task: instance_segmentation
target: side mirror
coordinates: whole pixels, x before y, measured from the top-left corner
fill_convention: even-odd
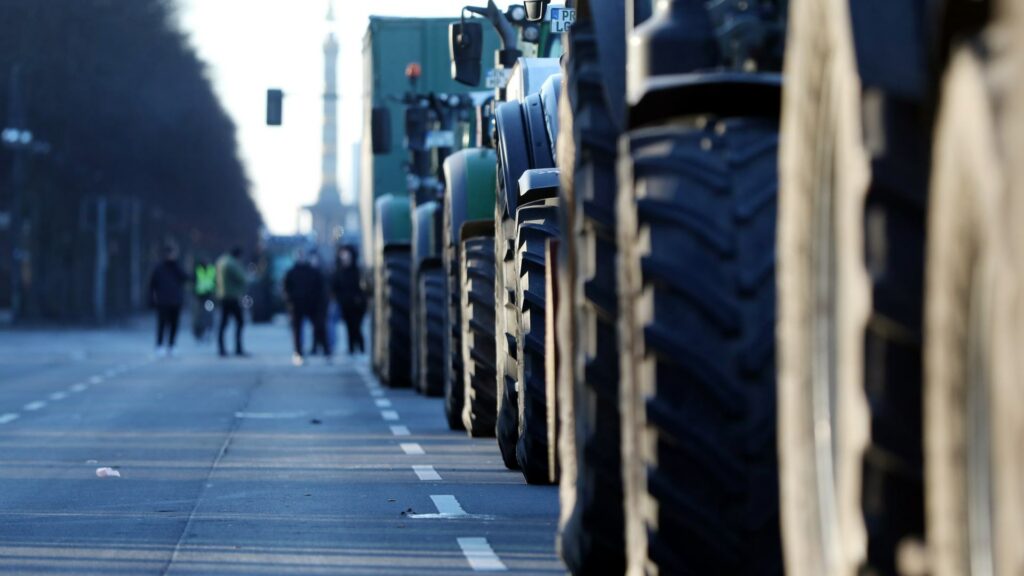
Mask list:
[[[371,143],[373,154],[378,155],[389,154],[391,151],[391,121],[390,110],[384,106],[381,106],[372,108],[371,119]]]
[[[527,13],[527,19],[532,22],[540,21],[544,19],[547,7],[550,1],[551,0],[524,0]]]
[[[283,91],[279,89],[267,89],[266,120],[267,126],[278,126],[282,125],[283,106]]]
[[[451,63],[451,76],[453,80],[462,84],[475,87],[480,84],[482,72],[483,26],[477,22],[462,21],[450,24],[449,29],[449,43]]]

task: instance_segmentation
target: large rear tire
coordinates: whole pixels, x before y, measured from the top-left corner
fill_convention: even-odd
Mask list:
[[[422,393],[428,396],[438,397],[444,394],[444,363],[446,359],[444,353],[444,338],[447,327],[446,316],[448,305],[446,295],[445,270],[436,264],[421,267],[420,275],[418,317],[420,325],[418,333],[420,341],[418,358],[419,364],[417,389]]]
[[[471,437],[492,437],[496,436],[497,410],[497,398],[495,356],[495,320],[494,287],[495,277],[493,224],[478,230],[468,226],[463,229],[461,254],[462,268],[461,274],[462,294],[462,353],[465,370],[465,401],[462,416],[463,424]]]
[[[387,366],[384,383],[391,387],[411,387],[411,289],[411,254],[408,246],[385,247],[383,262],[383,322],[387,325],[386,338],[387,349],[385,353]]]
[[[593,21],[582,11],[569,33],[569,48],[562,101],[558,158],[563,179],[561,269],[565,271],[560,281],[560,345],[559,408],[562,420],[560,442],[562,511],[560,540],[561,554],[572,574],[622,573],[625,568],[624,506],[608,504],[623,501],[619,397],[618,318],[615,215],[617,187],[616,165],[618,132],[609,112],[597,51],[626,48],[598,45]]]
[[[778,125],[774,118],[703,118],[632,130],[624,139],[619,206],[623,361],[623,431],[629,433],[623,452],[627,497],[630,574],[780,574],[782,570],[778,522],[778,494],[775,431],[775,372],[774,367],[776,170]]]
[[[991,74],[1016,57],[998,42],[963,46],[954,56],[945,80],[935,142],[929,204],[925,357],[925,427],[928,547],[934,576],[975,575],[1009,576],[1024,573],[1024,505],[1021,446],[1024,441],[1024,374],[1018,357],[1024,343],[1024,312],[1021,306],[1024,239],[1019,233],[1024,201],[1024,184],[1006,163],[1006,152],[1019,156],[1022,114],[1020,105],[1000,109],[992,103],[1009,101],[1009,93],[1019,100],[1023,77]]]
[[[462,352],[462,328],[463,312],[462,303],[464,295],[462,291],[463,285],[460,280],[461,258],[460,247],[456,240],[458,231],[454,230],[452,198],[453,191],[450,187],[446,194],[443,222],[445,244],[444,255],[444,265],[447,278],[447,290],[448,324],[444,343],[445,369],[443,382],[444,410],[446,422],[450,430],[456,431],[464,429],[462,416],[465,400],[464,393],[466,376]]]
[[[783,539],[788,573],[797,576],[846,576],[858,573],[896,574],[897,547],[921,537],[923,526],[921,427],[921,316],[925,181],[927,129],[913,124],[924,116],[921,109],[875,91],[869,96],[887,112],[863,121],[865,95],[858,76],[848,3],[801,0],[792,2],[785,70],[779,237],[779,428]],[[888,138],[890,145],[877,145],[874,166],[866,148],[865,127],[871,127],[872,141]]]
[[[518,400],[519,422],[519,437],[516,448],[517,461],[527,482],[531,484],[552,484],[558,480],[557,460],[555,453],[557,446],[555,435],[557,431],[554,402],[548,401],[554,394],[555,381],[548,381],[545,361],[546,343],[546,294],[547,242],[558,237],[558,199],[550,199],[519,207],[517,213],[516,250],[516,280],[518,381],[520,385]]]
[[[495,263],[496,355],[497,424],[496,428],[497,442],[505,466],[510,469],[519,469],[516,457],[516,446],[518,439],[518,398],[516,388],[518,365],[515,355],[516,347],[515,337],[516,327],[514,251],[512,247],[515,221],[505,214],[504,207],[499,203],[496,209]],[[499,186],[499,196],[504,194],[503,186]]]

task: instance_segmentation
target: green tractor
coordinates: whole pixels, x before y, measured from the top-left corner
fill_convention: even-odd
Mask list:
[[[375,203],[376,237],[374,243],[377,251],[374,282],[373,314],[376,324],[373,334],[373,363],[382,381],[391,387],[410,386],[410,359],[411,337],[409,319],[411,311],[411,288],[410,284],[412,263],[411,253],[412,231],[409,199],[404,195],[385,194],[378,198]]]
[[[1020,301],[1024,244],[1015,224],[1024,212],[1024,164],[1017,162],[1024,125],[1024,12],[1016,2],[959,0],[869,2],[797,0],[667,0],[663,2],[576,0],[576,23],[568,33],[560,148],[563,229],[559,244],[559,338],[547,361],[556,363],[562,419],[562,555],[573,574],[970,574],[1019,574],[1024,568],[1019,542],[1024,532],[1020,439],[1024,423],[1019,355],[1024,338]]]
[[[774,283],[776,176],[785,2],[696,1],[690,0],[644,1],[580,0],[569,4],[577,20],[567,34],[558,162],[561,174],[558,337],[548,355],[558,379],[558,404],[561,416],[562,509],[560,548],[573,574],[776,574],[782,571],[775,436]]]
[[[514,5],[504,15],[490,2],[487,8],[466,8],[487,18],[505,42],[497,57],[503,69],[493,107],[497,189],[487,186],[490,214],[479,213],[479,221],[464,224],[462,239],[451,238],[452,276],[457,262],[464,264],[464,292],[458,299],[453,289],[452,302],[476,301],[458,330],[453,327],[453,352],[458,338],[463,338],[461,369],[456,355],[452,364],[452,411],[463,401],[463,419],[472,434],[496,434],[506,467],[522,470],[530,483],[554,483],[557,478],[555,400],[547,385],[545,355],[545,301],[547,241],[558,234],[558,172],[554,170],[555,140],[558,124],[559,64],[554,56],[560,52],[560,39],[546,26],[530,25],[524,6]],[[479,23],[466,21],[453,25],[452,46],[454,76],[479,80],[471,71],[479,66],[479,52],[469,57]],[[534,42],[529,57],[522,57],[523,51],[510,47]],[[491,285],[492,301],[483,291],[485,284]]]

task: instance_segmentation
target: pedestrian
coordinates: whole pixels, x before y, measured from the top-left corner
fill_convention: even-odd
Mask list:
[[[335,271],[332,280],[332,289],[335,298],[341,309],[341,315],[346,327],[349,350],[350,355],[365,352],[365,347],[362,331],[362,322],[367,309],[367,299],[362,286],[358,260],[358,254],[353,246],[344,246],[338,249]]]
[[[215,307],[214,300],[216,296],[217,274],[216,266],[203,258],[196,263],[194,273],[193,332],[197,341],[203,341],[213,325],[213,316]]]
[[[312,354],[323,353],[330,364],[332,353],[332,348],[327,329],[327,322],[330,299],[330,292],[327,285],[327,277],[322,268],[320,256],[318,251],[312,250],[309,256],[309,264],[317,273],[319,285],[315,291],[315,300],[313,310],[313,341]]]
[[[284,281],[284,290],[290,313],[293,339],[293,365],[300,366],[304,364],[303,325],[305,320],[309,320],[313,326],[314,338],[314,350],[320,346],[329,361],[331,354],[330,345],[326,337],[326,321],[323,303],[325,296],[325,282],[322,272],[311,264],[306,254],[299,252],[296,257],[296,261],[286,274]]]
[[[216,292],[221,305],[221,314],[218,339],[219,353],[222,358],[228,356],[224,340],[229,319],[233,319],[235,323],[235,356],[243,357],[248,356],[244,350],[242,337],[244,325],[242,306],[242,300],[245,295],[247,287],[246,275],[241,261],[242,249],[236,246],[227,254],[222,255],[217,261],[216,270]]]
[[[178,262],[178,249],[172,243],[164,246],[163,261],[153,270],[149,284],[149,296],[150,302],[157,312],[157,327],[156,356],[161,357],[175,354],[175,346],[181,311],[184,299],[184,288],[189,279]]]

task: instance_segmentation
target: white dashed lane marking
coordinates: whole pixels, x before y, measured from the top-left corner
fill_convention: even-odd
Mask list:
[[[94,385],[99,384],[103,382],[103,378],[99,376],[95,376],[89,379],[89,383]]]
[[[370,391],[370,395],[376,398],[378,398],[384,396],[384,391],[380,389],[375,389]]]
[[[460,537],[457,541],[463,553],[471,567],[475,571],[505,571],[508,569],[493,550],[485,537]]]
[[[49,395],[49,399],[52,401],[59,401],[64,399],[67,397],[67,393],[63,392],[55,392]]]
[[[379,399],[375,401],[377,407],[382,408],[390,408],[392,405],[390,400],[384,399]]]
[[[393,410],[385,410],[381,412],[381,414],[383,419],[387,421],[396,421],[400,418],[397,412]]]
[[[88,385],[83,383],[79,383],[71,386],[69,389],[72,392],[78,393],[83,392],[88,389]]]
[[[18,419],[20,416],[16,413],[7,413],[0,416],[0,424],[6,424]]]
[[[417,443],[403,443],[399,445],[403,451],[408,455],[421,455],[425,454],[425,452],[421,445]]]
[[[46,406],[46,402],[42,401],[35,401],[27,404],[22,408],[26,411],[38,411]]]
[[[391,431],[394,436],[409,436],[410,432],[407,426],[402,425],[390,426]]]
[[[440,476],[436,471],[432,465],[414,465],[412,468],[414,472],[421,481],[439,481],[443,479]]]

